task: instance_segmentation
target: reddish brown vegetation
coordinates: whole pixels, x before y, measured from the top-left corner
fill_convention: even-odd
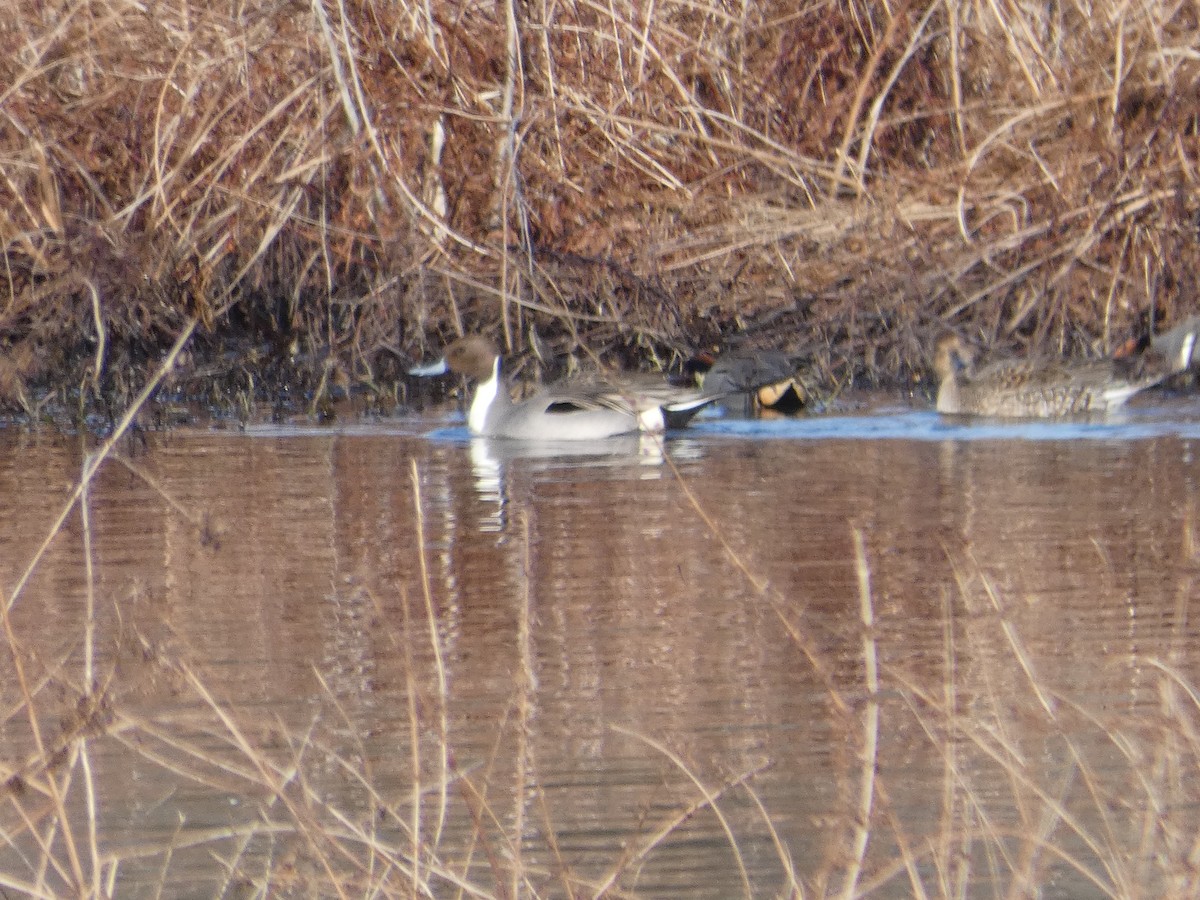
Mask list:
[[[931,331],[949,324],[986,342],[1053,345],[1072,353],[1104,351],[1145,325],[1152,297],[1162,323],[1196,308],[1199,30],[1194,8],[1160,3],[1038,7],[1002,2],[791,4],[588,3],[426,4],[359,2],[221,4],[9,0],[0,22],[0,232],[5,264],[0,284],[0,392],[28,408],[37,390],[82,387],[123,395],[192,315],[204,324],[193,346],[194,390],[212,373],[236,379],[249,371],[323,385],[330,375],[386,391],[408,360],[462,327],[486,329],[518,353],[535,343],[543,358],[594,351],[622,361],[740,338],[756,344],[810,352],[821,377],[892,376],[923,367]]]

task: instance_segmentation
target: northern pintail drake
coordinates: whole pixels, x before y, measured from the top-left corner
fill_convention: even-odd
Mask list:
[[[976,367],[973,355],[957,335],[944,335],[936,344],[934,368],[940,382],[935,408],[941,413],[1004,417],[1047,418],[1108,411],[1119,407],[1137,392],[1153,386],[1187,366],[1195,341],[1194,333],[1182,340],[1170,358],[1154,351],[1134,357],[1069,361],[1053,357],[995,360]]]
[[[683,427],[702,407],[721,398],[720,393],[680,388],[665,384],[625,386],[603,383],[557,383],[520,402],[513,401],[502,379],[500,354],[490,342],[479,336],[467,336],[452,343],[438,362],[408,370],[410,375],[429,376],[453,372],[478,381],[467,416],[469,430],[478,436],[542,441],[595,440],[635,432],[658,433],[669,427]]]

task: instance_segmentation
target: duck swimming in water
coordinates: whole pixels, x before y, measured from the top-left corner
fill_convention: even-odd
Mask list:
[[[1051,418],[1085,413],[1106,412],[1121,406],[1133,395],[1184,369],[1190,360],[1196,337],[1194,332],[1181,337],[1170,358],[1152,350],[1137,357],[1070,361],[1057,357],[1037,357],[993,360],[977,366],[973,354],[956,334],[943,335],[935,345],[934,368],[940,382],[935,408],[942,413],[986,416]]]
[[[558,383],[520,402],[514,402],[502,377],[500,354],[490,342],[479,336],[466,336],[448,346],[442,358],[435,363],[410,369],[410,375],[429,376],[453,372],[475,380],[477,384],[467,417],[470,432],[484,437],[550,441],[569,440],[593,440],[635,432],[657,433],[668,427],[682,427],[703,407],[722,398],[722,393],[674,387],[668,384]]]

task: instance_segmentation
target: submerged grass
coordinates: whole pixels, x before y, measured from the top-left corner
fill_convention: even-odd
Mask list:
[[[922,373],[931,331],[950,325],[989,343],[1099,353],[1145,327],[1150,308],[1167,324],[1195,306],[1197,251],[1197,85],[1200,32],[1193,7],[1165,2],[1035,5],[979,0],[818,3],[567,2],[554,4],[264,3],[234,9],[186,0],[151,13],[135,0],[5,0],[0,32],[0,401],[29,413],[74,396],[119,410],[192,318],[202,325],[171,386],[175,392],[223,403],[289,386],[313,399],[354,387],[390,404],[403,400],[403,369],[429,345],[465,328],[485,329],[521,360],[560,371],[588,352],[628,364],[669,364],[691,348],[739,341],[795,351],[824,384]]]

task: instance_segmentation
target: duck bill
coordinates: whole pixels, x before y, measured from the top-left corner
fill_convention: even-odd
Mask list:
[[[425,377],[442,375],[448,373],[448,367],[445,357],[435,362],[422,366],[413,367],[408,370],[408,374],[414,376]]]

